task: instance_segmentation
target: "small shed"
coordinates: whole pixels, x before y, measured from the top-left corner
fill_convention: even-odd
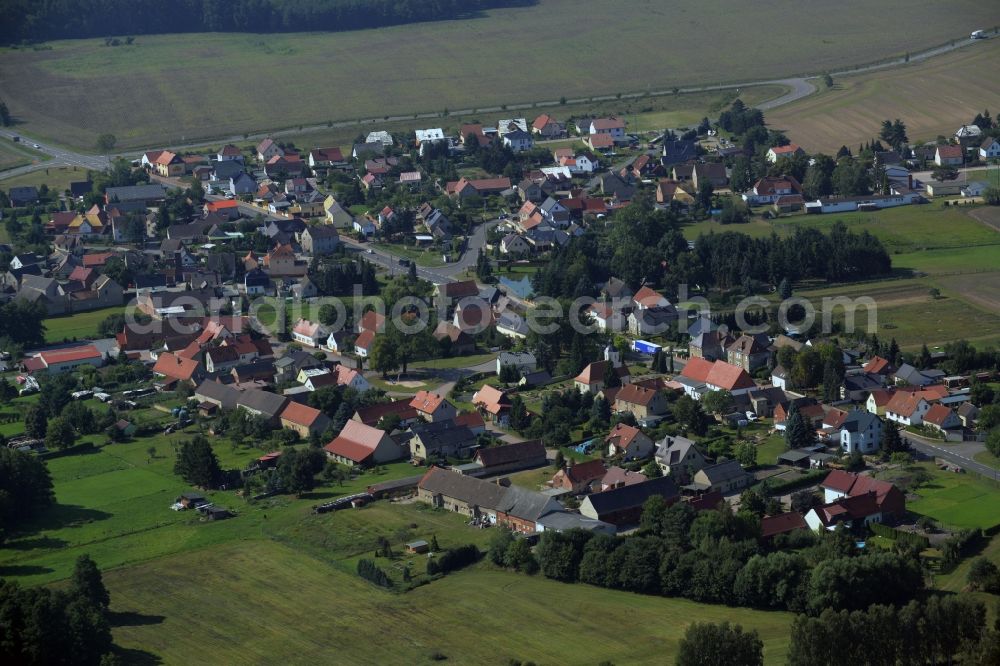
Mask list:
[[[424,540],[418,540],[406,544],[406,552],[413,554],[421,554],[429,551],[429,543]]]
[[[184,492],[174,501],[187,509],[200,507],[208,502],[205,497],[199,493],[193,492]]]

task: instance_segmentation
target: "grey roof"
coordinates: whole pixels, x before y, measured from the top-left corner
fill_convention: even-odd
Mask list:
[[[701,455],[694,441],[684,437],[678,436],[672,437],[668,435],[664,439],[657,443],[657,449],[655,457],[666,464],[671,465],[678,464],[684,460],[692,447]]]
[[[649,480],[643,482],[605,491],[587,496],[585,502],[589,502],[596,513],[600,515],[624,510],[639,507],[649,498],[653,496],[661,496],[668,499],[677,497],[679,493],[677,486],[673,479],[667,476]]]
[[[633,313],[636,319],[649,326],[660,326],[664,324],[669,324],[677,319],[677,311],[673,305],[669,305],[643,309]]]
[[[814,454],[811,452],[798,449],[794,449],[783,452],[776,457],[778,461],[784,461],[790,463],[795,463],[809,458]]]
[[[546,529],[560,532],[575,529],[581,529],[589,531],[616,533],[616,527],[610,523],[585,517],[579,514],[566,511],[554,511],[544,515],[535,521]]]
[[[331,238],[339,238],[339,234],[335,226],[331,225],[311,225],[302,233],[308,233],[312,239]]]
[[[477,455],[477,461],[481,462],[484,467],[492,467],[511,463],[527,461],[534,459],[545,459],[545,448],[540,440],[529,440],[521,442],[492,447],[484,449],[480,449]]]
[[[534,521],[543,515],[563,508],[561,504],[552,497],[517,486],[512,485],[506,489],[500,504],[497,508],[505,513],[522,519]]]
[[[166,191],[162,184],[156,183],[138,185],[117,187],[110,187],[106,189],[107,200],[110,202],[118,201],[119,202],[142,201],[161,199],[165,197]]]
[[[250,390],[242,393],[237,400],[238,405],[250,410],[258,412],[272,417],[277,415],[284,407],[288,400],[287,398],[262,390]]]
[[[701,470],[708,479],[710,484],[712,485],[740,478],[748,474],[736,460],[730,460],[706,467]]]
[[[413,434],[420,437],[421,441],[429,451],[443,448],[468,446],[475,443],[476,437],[468,427],[456,424],[453,420],[428,423],[418,423],[410,427]]]
[[[466,503],[490,509],[494,509],[500,505],[506,489],[493,483],[432,466],[419,484],[420,489],[433,493],[457,499]]]
[[[211,380],[206,380],[199,385],[195,392],[195,397],[201,400],[209,399],[218,401],[223,409],[231,409],[235,408],[241,395],[240,391],[227,385]]]
[[[856,432],[865,430],[874,422],[881,422],[878,416],[869,412],[861,410],[855,410],[850,412],[841,425],[841,430],[846,430],[849,432]]]

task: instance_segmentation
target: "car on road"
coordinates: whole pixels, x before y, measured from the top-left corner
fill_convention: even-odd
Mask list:
[[[35,149],[40,149],[41,147],[39,144],[35,143],[31,146]]]
[[[369,249],[366,249],[366,253],[369,254],[374,254],[374,252],[371,248],[367,248]]]

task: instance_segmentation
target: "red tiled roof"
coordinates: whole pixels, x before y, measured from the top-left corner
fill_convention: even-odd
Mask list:
[[[353,420],[349,420],[339,435],[323,448],[330,453],[360,463],[365,461],[373,454],[379,443],[385,435],[383,431]]]
[[[628,384],[623,386],[616,396],[616,401],[621,401],[637,405],[648,406],[658,393],[656,390],[634,384]]]
[[[665,300],[663,296],[647,286],[642,286],[636,293],[633,299],[635,302],[646,307],[654,307],[661,304]]]
[[[883,374],[887,373],[891,365],[888,360],[875,355],[864,364],[863,369],[867,372],[875,374]]]
[[[437,410],[446,400],[444,396],[439,394],[430,392],[425,390],[420,390],[411,401],[410,405],[422,413],[431,414]]]
[[[625,127],[625,122],[617,118],[611,117],[613,118],[596,118],[592,120],[592,126],[596,131],[623,128]]]
[[[681,374],[685,378],[695,381],[714,385],[726,390],[730,390],[746,388],[752,388],[755,384],[748,374],[741,368],[722,361],[711,362],[701,358],[692,358],[687,363]]]
[[[943,158],[962,158],[963,154],[962,147],[958,146],[945,145],[943,146],[938,146],[937,148],[939,155]]]
[[[638,428],[622,423],[618,423],[605,438],[605,444],[612,444],[621,451],[625,451],[628,447],[635,439],[643,434]]]
[[[48,366],[55,364],[78,361],[87,359],[100,358],[101,354],[94,345],[86,345],[78,347],[42,352],[37,356]]]
[[[800,147],[795,144],[790,143],[790,144],[783,146],[777,146],[770,149],[777,155],[790,154],[801,150]]]
[[[454,421],[456,425],[463,426],[473,429],[485,427],[485,422],[482,416],[476,412],[467,412],[465,413],[459,414],[455,417]]]
[[[809,527],[801,514],[794,512],[778,514],[773,516],[764,516],[761,520],[761,534],[762,538],[768,538],[776,535],[793,531],[799,529],[805,529]]]
[[[323,416],[322,412],[312,407],[289,400],[278,418],[306,427],[313,427],[316,423]]]
[[[410,405],[411,399],[402,399],[387,403],[379,403],[360,408],[356,412],[355,417],[363,423],[374,426],[384,417],[391,414],[398,414],[401,420],[410,420],[417,417],[417,411]]]
[[[160,354],[153,369],[154,373],[173,379],[182,380],[190,380],[200,366],[197,361],[167,352]]]
[[[367,350],[371,348],[373,342],[375,337],[375,332],[371,330],[363,330],[357,337],[355,341],[355,346],[358,348]]]
[[[923,422],[942,427],[948,417],[952,414],[952,410],[948,407],[939,403],[938,403],[931,406],[924,416]]]
[[[360,325],[360,330],[365,331],[382,332],[384,329],[386,318],[384,315],[378,313],[373,310],[371,310],[363,314]]]
[[[886,411],[905,417],[911,416],[917,409],[923,397],[918,393],[913,393],[902,391],[898,391],[892,397],[886,405]]]

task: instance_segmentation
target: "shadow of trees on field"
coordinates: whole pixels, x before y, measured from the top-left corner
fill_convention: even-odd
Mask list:
[[[112,649],[112,653],[119,657],[122,663],[132,666],[155,666],[163,663],[162,658],[150,652],[144,650],[125,648],[115,645]]]
[[[112,627],[121,627],[146,626],[160,624],[165,620],[165,616],[159,615],[148,615],[132,611],[111,611],[109,614],[109,621]]]
[[[24,551],[38,549],[53,549],[65,547],[68,543],[64,540],[47,536],[42,537],[22,539],[4,544],[4,548],[11,550],[15,550]]]
[[[43,513],[28,526],[27,533],[44,530],[55,530],[67,527],[75,527],[97,521],[111,518],[112,514],[102,511],[77,505],[63,504],[55,504]]]
[[[55,570],[48,567],[33,565],[0,565],[0,577],[14,577],[40,575],[51,573]]]

